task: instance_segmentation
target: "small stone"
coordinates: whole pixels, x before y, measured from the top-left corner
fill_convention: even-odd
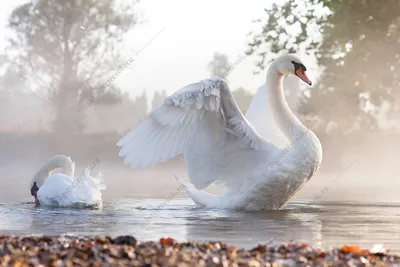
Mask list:
[[[126,245],[135,246],[137,242],[137,241],[134,237],[130,236],[117,236],[112,242],[113,244],[122,245]]]

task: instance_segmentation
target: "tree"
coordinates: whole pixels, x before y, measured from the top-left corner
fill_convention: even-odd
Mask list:
[[[163,90],[160,92],[156,91],[153,97],[152,103],[151,105],[151,109],[153,110],[164,102],[164,100],[167,96],[167,94],[165,90]]]
[[[368,0],[362,1],[345,0],[341,1],[315,0],[311,1],[288,0],[282,5],[272,5],[271,9],[266,9],[266,18],[258,21],[262,26],[262,31],[253,35],[253,41],[249,44],[250,48],[249,54],[258,55],[257,70],[263,70],[269,61],[278,54],[290,52],[314,54],[323,73],[317,86],[311,90],[303,100],[300,109],[307,116],[317,116],[327,124],[332,120],[348,131],[354,131],[360,129],[377,129],[377,120],[372,110],[367,110],[371,106],[378,110],[386,103],[390,103],[390,115],[398,115],[400,108],[400,78],[398,74],[400,67],[400,55],[398,48],[400,44],[400,2],[395,0],[381,1]],[[328,107],[336,101],[340,101],[340,108]]]
[[[224,78],[228,72],[231,64],[230,63],[227,56],[223,54],[217,52],[215,53],[214,54],[213,58],[211,61],[208,65],[208,68],[212,76],[218,76]]]
[[[139,121],[143,120],[148,114],[149,110],[148,108],[148,104],[147,95],[145,91],[143,91],[142,95],[135,97],[134,101],[135,113],[135,118]]]
[[[92,103],[87,99],[96,94],[96,98],[101,99],[103,93],[114,87],[109,82],[107,87],[102,86],[109,77],[109,73],[118,70],[118,64],[128,65],[129,59],[124,59],[120,51],[122,51],[121,43],[123,36],[138,22],[134,12],[136,1],[123,2],[115,0],[104,1],[88,0],[38,0],[24,4],[16,8],[10,16],[8,26],[14,32],[9,38],[8,54],[13,55],[11,59],[15,68],[27,81],[30,87],[37,89],[43,99],[49,102],[55,112],[54,130],[60,132],[68,132],[72,130],[71,124],[78,125],[78,129],[83,130],[82,122],[87,105]]]
[[[28,89],[24,80],[19,75],[18,71],[14,66],[9,64],[9,61],[6,56],[0,56],[0,74],[2,77],[0,84],[0,126],[1,130],[6,129],[12,131],[26,131],[36,130],[42,127],[41,121],[48,121],[48,116],[49,112],[46,107],[42,107],[42,102],[36,96],[34,92]]]

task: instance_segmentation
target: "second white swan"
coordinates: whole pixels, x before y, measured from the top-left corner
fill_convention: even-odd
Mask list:
[[[265,133],[277,126],[287,141],[286,147],[281,147],[260,135],[248,119],[243,115],[226,83],[218,76],[186,86],[165,99],[164,103],[153,111],[138,127],[131,130],[116,144],[121,147],[119,155],[125,157],[124,163],[130,165],[132,169],[144,168],[167,160],[180,154],[184,155],[191,184],[177,178],[184,186],[189,195],[196,204],[211,208],[220,208],[254,210],[280,209],[290,200],[315,173],[319,167],[322,159],[322,150],[320,142],[313,132],[305,126],[301,122],[290,110],[285,99],[283,89],[283,79],[285,75],[295,75],[309,85],[312,85],[305,72],[306,68],[300,59],[292,53],[278,57],[269,67],[266,79],[266,87],[255,96],[253,102],[260,96],[269,94],[268,100],[258,99],[258,103],[264,100],[263,106],[269,106],[273,120],[262,127]],[[221,195],[212,195],[202,190],[214,182],[223,184],[228,188]],[[264,114],[260,114],[256,119],[254,115],[258,108],[263,111],[265,107],[251,103],[251,108],[254,120],[261,121]]]
[[[74,177],[75,171],[75,164],[69,157],[62,155],[56,155],[49,159],[39,170],[34,176],[31,181],[30,186],[31,195],[35,198],[35,202],[36,206],[65,207],[94,208],[102,207],[102,195],[101,190],[103,190],[107,187],[102,183],[102,176],[100,172],[96,177],[90,176],[90,170],[88,169],[78,177]],[[62,173],[52,173],[58,168],[62,168]]]

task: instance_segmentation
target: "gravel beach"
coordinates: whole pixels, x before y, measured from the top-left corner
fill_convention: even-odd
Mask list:
[[[92,238],[68,236],[47,237],[15,236],[0,236],[0,266],[7,266],[150,266],[280,266],[400,266],[400,256],[392,255],[388,252],[363,250],[355,246],[346,246],[328,251],[321,250],[302,243],[292,243],[277,245],[259,245],[250,250],[242,249],[219,242],[188,242],[180,243],[170,238],[162,238],[155,242],[141,242],[130,236],[120,236],[115,238],[105,237],[90,237]]]

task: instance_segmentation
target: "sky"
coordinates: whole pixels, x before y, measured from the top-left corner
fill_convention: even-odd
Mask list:
[[[247,48],[247,43],[250,39],[248,33],[252,30],[259,30],[259,26],[251,22],[265,15],[264,9],[273,3],[283,0],[268,1],[262,0],[245,1],[241,0],[223,0],[215,1],[211,0],[197,1],[175,0],[145,0],[140,3],[138,9],[144,22],[136,27],[125,39],[126,43],[136,51],[144,47],[132,64],[119,75],[116,82],[122,90],[128,92],[133,96],[140,95],[144,89],[150,98],[155,91],[165,90],[170,94],[184,86],[210,76],[207,66],[215,52],[226,54],[231,62],[237,60]],[[265,73],[254,75],[255,57],[247,57],[227,76],[232,90],[241,86],[253,92],[264,83]],[[26,1],[19,0],[0,2],[0,34],[4,37],[4,28],[8,16],[15,7]],[[0,39],[0,48],[4,49],[4,40]],[[154,38],[150,43],[146,45],[152,38]],[[132,56],[127,54],[127,59]]]
[[[207,66],[215,52],[221,52],[228,56],[232,63],[247,49],[248,34],[252,28],[257,28],[251,21],[264,15],[264,7],[268,6],[268,1],[254,1],[250,4],[246,1],[213,1],[209,0],[199,1],[169,0],[171,1],[147,0],[142,6],[144,17],[149,21],[137,31],[142,36],[141,41],[146,42],[155,36],[161,29],[165,28],[139,55],[132,67],[132,72],[124,72],[118,80],[122,86],[127,83],[141,89],[152,90],[165,89],[169,94],[186,85],[210,76]],[[242,86],[250,90],[258,88],[263,82],[265,74],[255,77],[251,74],[254,69],[254,58],[247,58],[239,64],[229,76],[230,85],[234,88]]]

